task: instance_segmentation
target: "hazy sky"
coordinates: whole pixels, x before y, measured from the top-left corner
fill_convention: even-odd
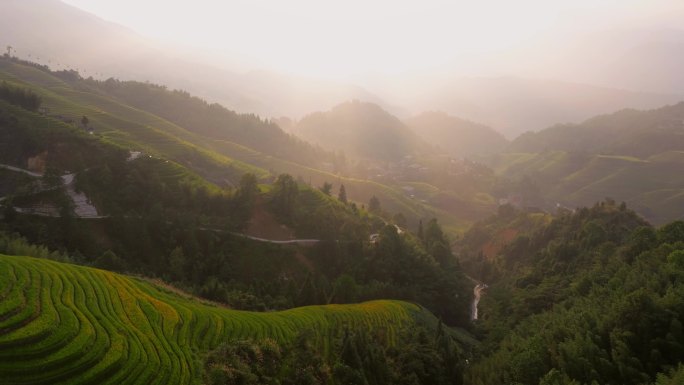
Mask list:
[[[263,68],[298,74],[349,80],[378,73],[391,74],[437,70],[477,62],[474,58],[494,55],[539,43],[549,36],[580,34],[592,30],[624,27],[678,27],[684,15],[684,0],[582,0],[562,1],[540,0],[473,0],[463,1],[419,0],[415,1],[393,0],[236,0],[222,1],[200,0],[187,1],[173,0],[63,0],[103,18],[129,27],[143,35],[164,41],[196,48],[226,57],[245,68]]]

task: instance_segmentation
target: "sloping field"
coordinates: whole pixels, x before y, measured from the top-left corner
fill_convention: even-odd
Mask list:
[[[221,185],[235,186],[243,173],[251,172],[263,179],[270,174],[287,173],[319,186],[326,182],[345,185],[349,198],[365,204],[374,195],[380,199],[385,210],[392,213],[401,212],[414,221],[439,215],[442,223],[453,226],[463,226],[466,222],[460,214],[434,208],[406,197],[396,189],[371,181],[347,178],[265,154],[237,143],[203,137],[151,113],[127,105],[115,99],[87,89],[75,89],[55,76],[36,68],[16,63],[0,60],[0,81],[6,81],[15,86],[28,88],[42,97],[44,106],[48,107],[53,115],[60,115],[79,124],[81,116],[88,116],[96,134],[103,139],[129,149],[142,151],[152,156],[170,160],[194,172],[213,183]]]
[[[126,148],[138,150],[154,156],[172,160],[196,172],[200,175],[214,182],[230,179],[231,184],[237,182],[243,173],[252,172],[260,176],[268,175],[266,171],[204,148],[201,138],[184,129],[156,116],[123,104],[99,94],[71,88],[59,79],[38,69],[18,64],[0,61],[0,80],[7,82],[11,85],[28,88],[42,97],[44,106],[50,109],[50,113],[78,123],[82,116],[87,116],[96,134],[106,140]]]
[[[0,255],[0,384],[186,384],[199,382],[202,353],[225,341],[248,338],[272,338],[282,342],[292,341],[301,330],[313,330],[320,344],[327,347],[331,337],[342,332],[344,328],[382,330],[392,344],[399,329],[434,317],[417,306],[399,301],[376,301],[353,305],[308,306],[279,312],[263,313],[230,310],[201,303],[194,299],[184,297],[144,281],[96,269],[32,258]]]

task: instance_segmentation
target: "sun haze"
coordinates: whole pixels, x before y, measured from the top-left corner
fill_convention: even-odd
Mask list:
[[[360,0],[340,1],[302,0],[287,1],[259,0],[213,1],[121,0],[114,2],[86,0],[64,0],[69,3],[111,21],[125,25],[145,36],[206,51],[213,55],[227,57],[247,68],[261,68],[294,74],[348,80],[376,73],[390,75],[464,65],[463,57],[474,58],[505,52],[527,44],[565,27],[578,30],[641,17],[647,2],[651,13],[661,14],[667,3],[655,6],[649,1],[594,1],[586,0],[567,2],[537,0],[515,1],[392,1],[388,0],[364,1]]]

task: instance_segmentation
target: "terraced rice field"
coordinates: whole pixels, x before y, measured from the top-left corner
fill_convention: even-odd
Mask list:
[[[0,384],[186,384],[199,382],[202,353],[226,341],[248,338],[272,338],[282,342],[291,341],[301,330],[314,330],[320,344],[327,347],[331,336],[341,333],[344,328],[383,330],[391,344],[399,330],[432,316],[415,305],[399,301],[376,301],[353,305],[308,306],[279,312],[263,313],[239,311],[208,305],[140,280],[101,270],[33,258],[0,255]]]

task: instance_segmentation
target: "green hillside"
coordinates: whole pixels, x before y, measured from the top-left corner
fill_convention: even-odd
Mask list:
[[[182,164],[158,156],[141,156],[135,159],[120,145],[50,116],[28,111],[0,100],[0,162],[26,168],[29,159],[41,158],[46,174],[56,176],[73,172],[73,184],[46,189],[47,177],[18,178],[7,172],[7,190],[0,217],[0,231],[23,236],[31,242],[67,252],[78,262],[121,272],[128,272],[161,278],[197,295],[246,310],[280,310],[298,306],[392,298],[417,302],[434,312],[451,325],[467,323],[467,297],[456,293],[468,293],[468,283],[458,270],[448,269],[449,263],[437,263],[444,255],[439,246],[450,242],[440,232],[420,241],[407,231],[398,239],[395,226],[378,240],[394,247],[380,250],[369,243],[370,234],[385,233],[386,220],[379,218],[380,210],[367,211],[358,203],[346,202],[282,173],[273,184],[248,177],[235,188],[225,189],[209,182]],[[277,245],[245,239],[240,233],[270,239],[315,239],[323,241],[315,246]],[[396,191],[377,183],[359,180],[359,185],[371,187],[366,193],[386,191],[381,197],[384,211],[390,206],[383,198]],[[444,296],[432,296],[434,284],[445,281]],[[349,296],[338,296],[343,283],[352,289]],[[384,263],[400,257],[404,258],[403,263]],[[356,185],[350,184],[347,191],[356,193]],[[406,216],[420,214],[402,209]],[[408,275],[404,271],[410,264],[413,270]],[[86,218],[76,211],[89,213]],[[402,223],[407,230],[415,227]]]
[[[510,145],[508,151],[515,152],[532,152],[559,151],[616,154],[634,156],[642,158],[662,152],[681,149],[684,144],[684,102],[656,109],[640,111],[629,109],[595,117],[578,124],[555,125],[539,132],[528,132],[515,139]]]
[[[681,205],[684,192],[684,178],[681,172],[684,166],[684,159],[679,151],[668,151],[645,158],[640,158],[623,155],[611,155],[571,153],[561,151],[536,153],[515,153],[501,154],[493,158],[493,164],[499,175],[513,179],[528,178],[534,181],[540,193],[546,199],[546,207],[550,209],[557,203],[570,207],[588,206],[607,197],[625,202],[650,221],[659,224],[683,218],[684,212]]]
[[[337,172],[325,171],[323,165],[337,162],[332,155],[289,136],[273,124],[252,115],[235,113],[217,105],[207,103],[184,92],[167,90],[163,87],[137,82],[99,82],[89,79],[83,79],[75,72],[51,72],[48,68],[29,63],[0,57],[0,80],[11,85],[31,90],[41,97],[50,119],[31,117],[34,126],[44,127],[60,123],[79,129],[82,116],[87,116],[95,137],[125,149],[140,151],[149,156],[171,161],[181,168],[177,171],[194,174],[219,187],[235,187],[243,173],[251,172],[264,181],[281,173],[288,173],[315,186],[328,182],[339,188],[340,183],[345,185],[349,199],[366,204],[374,195],[380,199],[386,211],[393,214],[401,211],[413,227],[422,219],[437,216],[450,228],[461,228],[474,219],[466,210],[446,210],[442,207],[434,207],[431,203],[411,199],[402,192],[401,185],[390,185],[342,175]],[[147,100],[140,95],[148,95],[152,100]]]
[[[514,140],[504,152],[490,157],[489,164],[499,176],[515,180],[525,179],[532,181],[545,201],[541,206],[551,210],[557,203],[569,207],[589,206],[607,197],[625,202],[648,220],[656,224],[684,218],[682,207],[684,192],[684,179],[681,172],[684,161],[680,151],[684,143],[684,102],[674,105],[647,111],[626,110],[593,118],[577,125],[558,125],[536,133],[527,133]]]
[[[488,284],[479,306],[479,316],[475,333],[483,344],[467,370],[464,381],[469,384],[650,384],[658,379],[658,384],[680,384],[684,357],[684,278],[684,222],[676,221],[655,229],[626,207],[611,201],[606,201],[575,211],[563,210],[557,215],[540,221],[534,214],[510,210],[473,227],[459,244],[460,259],[470,274]],[[670,383],[662,373],[670,373],[680,367]]]
[[[231,310],[203,303],[141,280],[100,270],[27,257],[0,256],[0,377],[2,384],[122,384],[140,384],[197,383],[200,375],[199,361],[203,353],[226,341],[250,338],[258,339],[271,338],[281,342],[290,342],[303,330],[313,330],[318,344],[325,345],[346,327],[356,330],[383,331],[392,345],[399,330],[416,326],[434,318],[417,306],[399,301],[376,301],[355,305],[308,306],[280,312],[258,313]]]

